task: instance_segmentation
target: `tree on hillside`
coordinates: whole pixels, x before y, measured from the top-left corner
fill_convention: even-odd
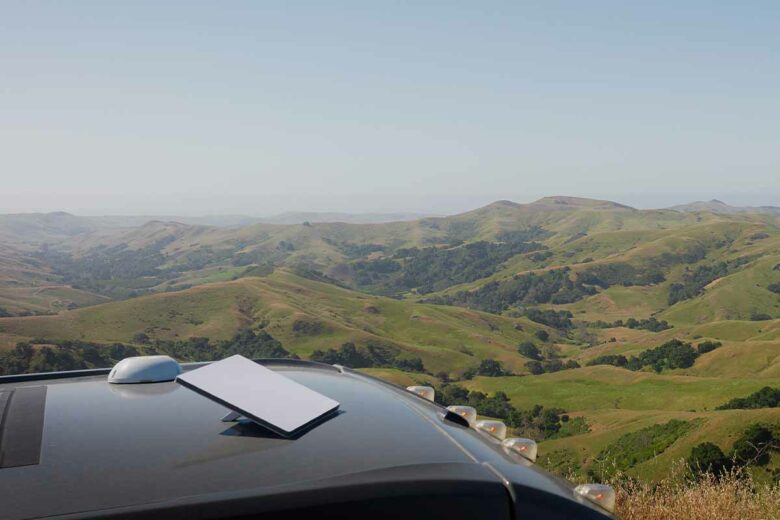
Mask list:
[[[550,359],[542,362],[542,366],[545,372],[549,373],[556,372],[562,370],[564,366],[563,362],[559,359]]]
[[[518,347],[518,352],[522,355],[528,358],[533,360],[540,361],[542,358],[541,354],[538,348],[530,341],[522,342]]]
[[[544,373],[545,371],[542,365],[539,361],[530,361],[526,363],[525,362],[525,366],[529,371],[533,375],[539,375]]]
[[[731,461],[718,446],[710,442],[706,442],[698,445],[692,449],[691,454],[687,460],[687,465],[692,474],[697,477],[707,474],[718,476],[722,475],[731,469],[732,465]]]
[[[538,330],[535,334],[536,337],[541,341],[545,342],[549,340],[549,334],[547,331],[543,330]]]
[[[753,424],[744,431],[743,435],[733,444],[734,460],[741,465],[753,465],[764,466],[769,463],[771,452],[780,450],[780,439],[776,439],[772,431],[765,426],[758,424]]]
[[[502,376],[507,374],[504,370],[500,362],[492,359],[485,359],[481,361],[479,366],[477,370],[477,374],[482,376],[497,377]]]

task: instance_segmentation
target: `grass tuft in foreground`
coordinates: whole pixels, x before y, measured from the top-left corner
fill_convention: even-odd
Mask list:
[[[742,518],[754,520],[780,520],[780,484],[757,484],[744,472],[734,471],[718,478],[711,475],[706,475],[694,481],[677,478],[670,478],[654,484],[623,479],[612,482],[617,492],[616,516],[622,520],[732,520]]]

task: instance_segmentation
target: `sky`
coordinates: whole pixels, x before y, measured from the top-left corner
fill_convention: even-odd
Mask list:
[[[62,210],[84,215],[143,215],[270,214],[287,211],[454,213],[501,199],[528,202],[547,195],[571,195],[613,200],[639,207],[658,207],[714,197],[736,205],[780,205],[780,1],[535,2],[381,1],[369,2],[196,2],[29,1],[0,3],[0,213]]]

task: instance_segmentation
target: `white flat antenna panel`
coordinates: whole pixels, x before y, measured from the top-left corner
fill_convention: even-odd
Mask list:
[[[326,418],[337,411],[339,403],[257,363],[239,355],[235,355],[183,374],[176,378],[177,382],[190,389],[285,437],[291,437],[315,423]]]

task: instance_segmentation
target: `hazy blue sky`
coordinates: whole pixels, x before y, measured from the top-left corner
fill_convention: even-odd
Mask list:
[[[735,204],[780,204],[780,2],[609,2],[543,1],[537,2],[262,2],[124,2],[3,2],[0,6],[0,212],[62,209],[82,214],[177,214],[244,213],[259,215],[288,210],[451,212],[471,208],[500,198],[523,202],[554,194],[599,197],[647,208],[716,197]]]

